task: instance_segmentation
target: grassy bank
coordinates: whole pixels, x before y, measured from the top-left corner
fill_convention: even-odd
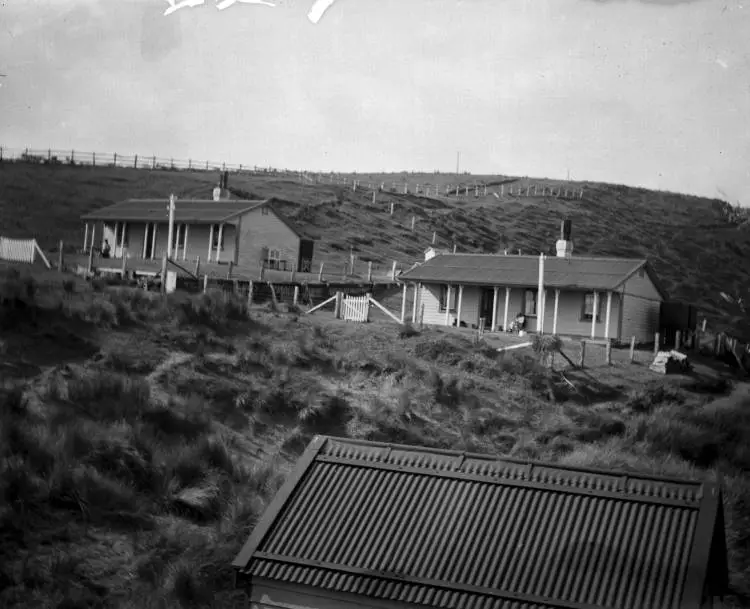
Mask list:
[[[695,377],[660,377],[643,366],[622,363],[602,370],[550,372],[530,353],[504,357],[468,337],[438,329],[417,330],[388,323],[344,324],[325,314],[308,316],[291,309],[255,308],[220,294],[164,297],[130,289],[80,283],[47,287],[19,274],[0,276],[1,362],[6,380],[0,396],[0,545],[0,605],[10,607],[227,607],[235,601],[229,564],[292,464],[314,434],[323,433],[551,460],[573,465],[613,467],[658,473],[715,477],[720,471],[725,477],[732,592],[728,607],[746,606],[750,587],[750,469],[750,394],[748,387],[714,373]]]

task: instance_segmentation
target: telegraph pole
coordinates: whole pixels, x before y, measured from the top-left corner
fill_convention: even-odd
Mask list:
[[[460,159],[460,151],[457,151],[457,159],[456,170],[456,174],[459,175]]]

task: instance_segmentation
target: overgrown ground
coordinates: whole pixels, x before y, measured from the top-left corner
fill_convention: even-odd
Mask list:
[[[750,390],[726,375],[700,366],[697,376],[662,377],[618,357],[613,367],[551,374],[530,354],[502,357],[482,343],[443,329],[415,330],[389,323],[346,324],[325,313],[306,316],[288,307],[247,309],[244,303],[215,293],[164,298],[149,293],[60,278],[58,287],[5,271],[0,278],[0,335],[0,374],[6,380],[0,398],[0,607],[76,607],[149,608],[228,607],[235,600],[230,563],[293,462],[314,434],[323,433],[557,461],[573,465],[613,467],[639,471],[714,477],[719,470],[725,478],[732,593],[727,606],[747,606],[750,595],[750,447]]]
[[[543,252],[553,254],[561,219],[571,218],[576,254],[648,257],[671,297],[692,302],[719,316],[728,310],[719,292],[735,293],[750,283],[750,269],[745,256],[750,249],[750,230],[738,228],[727,220],[727,203],[716,200],[618,185],[583,182],[563,183],[534,178],[407,173],[396,175],[369,174],[355,176],[363,184],[409,184],[412,193],[415,185],[489,184],[487,196],[455,198],[435,198],[386,192],[378,193],[375,204],[369,191],[333,184],[304,184],[291,178],[232,174],[228,183],[234,197],[257,198],[277,197],[279,206],[307,233],[317,240],[314,268],[324,261],[329,276],[340,272],[353,250],[364,268],[372,260],[375,272],[388,272],[394,259],[404,268],[419,260],[436,232],[438,246],[452,246],[454,239],[459,252]],[[60,239],[73,251],[83,245],[83,229],[80,214],[127,198],[164,197],[173,192],[180,197],[208,197],[219,176],[213,172],[150,170],[103,167],[29,165],[18,163],[0,163],[0,235],[23,238],[36,237],[43,249],[56,250]],[[564,187],[584,190],[583,200],[564,200],[541,196],[495,198],[492,194],[502,185],[515,191],[528,185]],[[393,216],[389,215],[391,201],[395,203]],[[415,232],[411,231],[412,216],[415,220]]]

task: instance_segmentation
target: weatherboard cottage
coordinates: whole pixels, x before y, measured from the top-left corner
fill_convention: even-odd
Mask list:
[[[445,253],[430,251],[424,262],[400,274],[399,281],[415,290],[412,319],[421,319],[424,324],[478,327],[482,318],[488,331],[506,331],[519,313],[525,316],[527,330],[534,332],[625,341],[634,336],[638,342],[650,342],[659,330],[661,304],[668,299],[647,260],[572,255],[573,244],[570,238],[570,221],[564,221],[560,238],[556,244],[557,256]]]
[[[275,208],[271,200],[249,200],[229,199],[221,196],[221,189],[216,188],[213,200],[185,199],[174,199],[174,222],[171,248],[168,247],[170,199],[130,199],[82,215],[85,224],[84,250],[94,246],[98,236],[102,245],[106,239],[112,246],[112,257],[121,259],[124,253],[129,260],[157,260],[166,254],[175,261],[200,259],[209,263],[232,263],[239,267],[259,267],[302,272],[311,270],[314,242],[307,237]]]

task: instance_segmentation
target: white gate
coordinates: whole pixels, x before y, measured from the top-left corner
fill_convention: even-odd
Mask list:
[[[367,296],[357,297],[346,296],[343,301],[343,317],[345,321],[364,322],[368,322],[369,312],[369,300]]]
[[[50,268],[49,262],[37,243],[35,239],[22,240],[0,237],[0,260],[16,262],[34,263],[38,253],[46,266]]]

